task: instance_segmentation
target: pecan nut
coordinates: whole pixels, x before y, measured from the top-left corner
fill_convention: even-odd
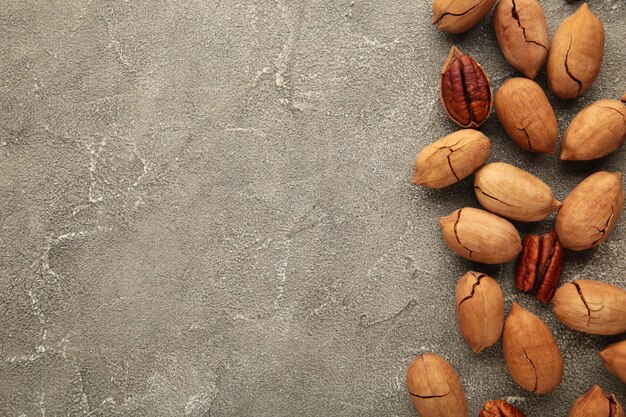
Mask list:
[[[480,413],[479,417],[525,417],[525,415],[522,411],[510,404],[504,400],[491,400],[486,403]]]
[[[517,262],[516,269],[515,284],[521,291],[535,293],[536,298],[545,303],[549,303],[553,298],[560,280],[564,261],[564,250],[561,245],[555,230],[553,229],[546,234],[541,236],[535,235],[529,235],[524,238],[522,245],[522,252]]]
[[[481,66],[470,57],[453,46],[447,59],[442,69],[440,80],[441,98],[442,103],[450,118],[461,127],[468,128],[474,128],[480,126],[489,116],[492,106],[492,91],[490,82]]]

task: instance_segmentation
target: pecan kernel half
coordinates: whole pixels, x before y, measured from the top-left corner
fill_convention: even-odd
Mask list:
[[[515,407],[504,400],[493,400],[487,402],[484,406],[480,413],[480,417],[525,417],[525,414],[520,410]]]
[[[521,254],[517,261],[515,281],[516,287],[523,291],[535,293],[537,299],[545,303],[549,303],[554,296],[557,287],[559,283],[564,262],[564,250],[559,241],[555,230],[553,229],[548,233],[542,236],[534,235],[529,235],[524,238],[522,245],[523,246]]]
[[[453,46],[448,57],[442,69],[440,80],[441,96],[442,103],[450,118],[460,126],[466,128],[470,127],[474,128],[480,126],[489,116],[492,106],[492,92],[489,80],[480,65],[467,55],[463,53]]]

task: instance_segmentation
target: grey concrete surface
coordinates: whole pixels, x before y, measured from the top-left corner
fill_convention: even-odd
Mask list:
[[[604,370],[596,352],[619,338],[580,335],[558,324],[549,309],[512,287],[512,264],[488,268],[458,258],[443,245],[436,219],[464,205],[478,206],[469,180],[438,192],[410,186],[414,157],[422,147],[455,129],[438,103],[437,74],[453,42],[483,65],[496,88],[514,73],[498,50],[489,16],[467,34],[452,37],[431,27],[430,3],[424,0],[77,1],[5,1],[0,9],[0,298],[0,416],[414,416],[404,385],[405,368],[415,354],[433,350],[449,359],[459,372],[474,417],[485,400],[508,397],[531,416],[565,416],[574,399],[596,382],[626,402],[626,388]],[[562,385],[551,395],[537,396],[524,392],[508,377],[499,344],[479,355],[472,354],[456,329],[453,295],[456,278],[470,268],[496,276],[506,292],[507,307],[515,300],[547,320],[564,352],[566,367]],[[589,6],[606,24],[606,56],[598,80],[581,99],[562,103],[551,96],[562,132],[577,111],[598,98],[619,97],[626,88],[626,8],[623,0],[592,0]],[[562,163],[554,156],[531,155],[507,140],[494,113],[482,129],[493,141],[491,161],[513,162],[546,180],[561,200],[585,176],[597,170],[626,170],[626,149],[592,163]],[[608,241],[596,250],[569,256],[563,279],[592,278],[625,286],[626,222],[623,218]],[[578,6],[559,0],[545,0],[544,6],[551,32]],[[547,230],[554,218],[542,224],[518,225],[523,233]],[[545,88],[544,72],[537,78]]]

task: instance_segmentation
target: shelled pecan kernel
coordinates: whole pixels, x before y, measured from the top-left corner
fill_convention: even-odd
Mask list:
[[[525,417],[525,414],[520,410],[515,407],[504,400],[491,400],[486,403],[480,413],[479,417]]]
[[[522,251],[516,265],[515,284],[521,291],[535,293],[536,298],[545,303],[549,303],[554,296],[557,287],[560,281],[564,260],[564,250],[559,241],[556,231],[553,229],[546,234],[541,236],[535,235],[529,235],[524,238],[522,245]]]
[[[440,83],[442,103],[450,118],[463,128],[474,128],[480,126],[489,116],[492,106],[492,91],[490,82],[481,66],[470,57],[453,46],[441,72]]]

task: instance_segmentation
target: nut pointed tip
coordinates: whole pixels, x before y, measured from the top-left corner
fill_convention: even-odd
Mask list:
[[[568,151],[562,150],[559,157],[560,157],[560,159],[564,161],[568,161],[571,160],[571,155],[567,152]]]
[[[453,44],[450,50],[450,55],[458,56],[459,55],[464,54],[454,45]]]
[[[560,201],[553,197],[552,206],[552,207],[557,208],[561,207],[562,205],[562,203]]]
[[[598,392],[598,391],[602,393],[603,391],[601,387],[599,385],[595,384],[594,384],[590,390],[589,392]]]

